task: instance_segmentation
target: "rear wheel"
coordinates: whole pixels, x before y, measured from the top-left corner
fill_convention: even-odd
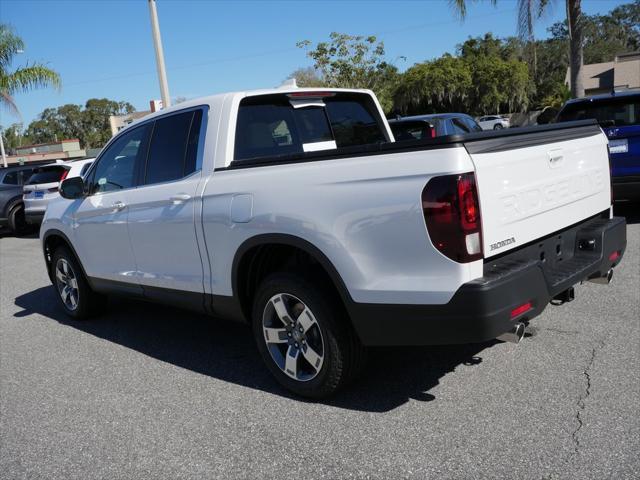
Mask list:
[[[104,297],[92,291],[75,256],[65,247],[59,247],[54,253],[52,260],[53,276],[53,282],[58,294],[58,300],[65,311],[68,315],[77,320],[83,320],[92,316],[104,306]]]
[[[29,230],[29,226],[26,221],[25,217],[24,204],[20,203],[12,207],[9,212],[8,219],[9,228],[14,234],[19,235],[26,233]]]
[[[336,297],[314,282],[294,274],[278,273],[270,276],[261,284],[255,297],[253,309],[253,332],[261,355],[267,366],[278,382],[291,391],[299,395],[312,398],[321,398],[332,394],[348,382],[358,371],[364,360],[364,351],[348,323],[344,309]]]
[[[495,124],[493,128],[495,130],[500,130],[504,128],[502,124],[498,123],[499,124]]]

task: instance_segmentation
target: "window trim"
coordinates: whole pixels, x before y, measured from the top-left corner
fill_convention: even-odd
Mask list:
[[[206,104],[202,104],[161,114],[132,124],[126,128],[121,130],[108,141],[102,149],[87,171],[84,179],[88,179],[93,176],[97,167],[110,146],[122,136],[148,124],[153,123],[147,144],[147,152],[145,157],[144,166],[146,172],[146,164],[150,142],[155,124],[157,120],[178,114],[200,109],[203,110],[196,158],[196,169],[190,175],[166,182],[147,185],[141,184],[140,179],[140,166],[138,166],[135,176],[135,185],[115,191],[90,193],[86,196],[101,195],[107,193],[111,193],[157,185],[183,180],[202,170],[204,155],[204,147],[206,136],[210,106]]]

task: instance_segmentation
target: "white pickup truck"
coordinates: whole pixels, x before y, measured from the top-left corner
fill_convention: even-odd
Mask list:
[[[480,342],[495,338],[518,340],[527,322],[541,313],[549,302],[562,303],[573,299],[573,286],[587,279],[607,284],[626,247],[625,219],[612,217],[607,140],[598,125],[586,121],[395,143],[376,97],[368,90],[287,88],[215,95],[153,113],[119,133],[106,146],[84,177],[64,180],[60,198],[49,205],[40,231],[47,269],[65,312],[79,320],[99,311],[105,294],[121,293],[190,308],[215,316],[249,322],[265,363],[280,383],[297,394],[312,397],[327,396],[348,382],[362,366],[366,345],[415,345]]]

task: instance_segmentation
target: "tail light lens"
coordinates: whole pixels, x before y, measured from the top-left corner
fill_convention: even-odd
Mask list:
[[[422,193],[422,201],[423,211],[428,232],[432,242],[439,251],[452,260],[462,263],[466,263],[483,258],[482,251],[482,242],[481,221],[475,177],[471,172],[462,174],[435,177],[428,182]]]
[[[59,180],[59,182],[62,182],[68,176],[69,170],[65,169],[62,174]]]

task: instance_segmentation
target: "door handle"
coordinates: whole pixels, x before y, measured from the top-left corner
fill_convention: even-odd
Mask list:
[[[123,210],[126,206],[127,205],[122,202],[118,201],[118,202],[113,203],[112,207],[115,213]]]
[[[178,194],[171,196],[170,199],[174,204],[179,204],[189,200],[191,196],[187,194]]]

